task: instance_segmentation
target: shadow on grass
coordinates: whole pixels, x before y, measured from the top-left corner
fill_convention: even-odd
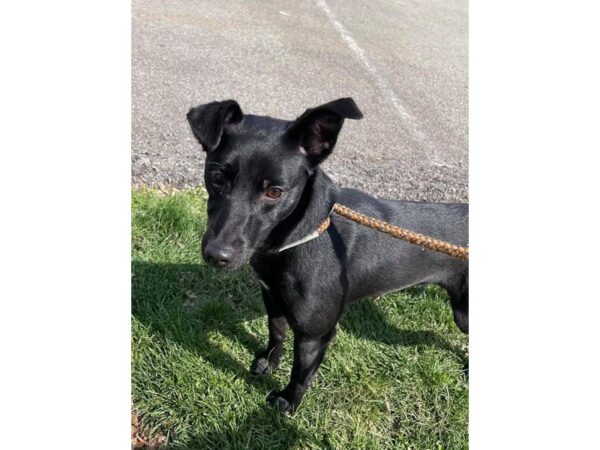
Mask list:
[[[230,373],[262,389],[274,389],[273,381],[269,376],[261,377],[250,376],[248,369],[251,361],[243,365],[230,354],[211,344],[211,334],[217,333],[233,341],[237,341],[255,355],[267,342],[249,333],[244,326],[245,321],[252,320],[265,315],[258,287],[245,273],[228,274],[224,273],[217,274],[215,270],[204,265],[194,264],[173,264],[138,262],[133,261],[132,266],[132,312],[134,317],[152,331],[198,355],[221,371]]]
[[[198,264],[166,264],[133,261],[132,266],[132,315],[154,334],[166,339],[199,356],[217,370],[231,374],[265,397],[278,385],[270,375],[253,376],[248,371],[251,361],[240,362],[234,354],[229,353],[213,343],[215,335],[237,342],[254,355],[266,344],[266,337],[257,338],[248,331],[243,322],[265,316],[259,289],[247,273],[217,273],[214,269]],[[288,418],[282,417],[264,403],[238,417],[232,418],[217,431],[189,435],[184,440],[168,445],[173,449],[190,449],[211,448],[220,449],[261,448],[267,449],[290,448],[299,439],[307,439]]]
[[[210,342],[215,333],[240,344],[252,354],[256,354],[266,344],[268,336],[256,336],[247,330],[244,322],[266,316],[258,285],[247,272],[222,273],[202,264],[177,264],[134,261],[132,265],[132,313],[137,320],[152,331],[198,355],[217,369],[234,375],[265,397],[272,389],[281,388],[270,375],[259,377],[250,375],[248,370],[251,360],[241,362],[232,355]],[[248,442],[238,442],[241,436],[252,436],[256,439],[271,435],[271,442],[264,442],[264,448],[288,448],[299,439],[305,439],[294,424],[263,404],[232,424],[227,424],[217,432],[195,436],[184,446],[169,448],[247,448]],[[429,331],[400,330],[390,325],[374,301],[364,301],[352,306],[342,319],[341,326],[347,331],[361,338],[378,341],[390,345],[415,346],[435,346],[452,353],[464,360],[464,354],[436,333]],[[363,317],[368,317],[378,326],[364,326]],[[251,444],[257,448],[263,448],[255,441]]]
[[[264,407],[254,409],[241,420],[232,424],[228,424],[218,431],[210,432],[197,436],[193,436],[184,444],[171,444],[168,449],[179,450],[217,449],[229,450],[250,449],[271,450],[292,448],[295,443],[314,441],[314,437],[309,436],[306,432],[300,431],[290,418],[282,416],[278,413]],[[325,442],[320,448],[326,449],[332,447]]]
[[[407,330],[399,329],[389,323],[386,316],[379,308],[375,300],[369,299],[351,305],[341,319],[340,326],[347,332],[361,338],[379,342],[388,345],[393,345],[422,348],[427,347],[436,347],[452,354],[460,361],[467,376],[468,376],[468,359],[462,349],[450,343],[436,332],[425,330]],[[407,292],[420,293],[425,287],[410,288]]]

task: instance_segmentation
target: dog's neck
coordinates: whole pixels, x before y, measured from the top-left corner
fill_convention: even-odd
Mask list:
[[[268,241],[268,252],[272,252],[304,238],[317,230],[330,213],[337,199],[340,188],[317,166],[313,173],[308,179],[301,197],[293,212],[273,230]]]

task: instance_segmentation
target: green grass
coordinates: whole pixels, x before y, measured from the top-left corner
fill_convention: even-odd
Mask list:
[[[254,354],[266,344],[267,324],[258,284],[247,269],[232,273],[219,272],[205,265],[199,253],[200,240],[205,224],[205,194],[200,189],[166,195],[150,190],[135,190],[132,195],[132,394],[134,407],[148,433],[167,435],[169,449],[460,449],[468,447],[468,381],[463,368],[467,362],[463,349],[468,341],[454,325],[446,293],[438,288],[420,288],[357,303],[351,307],[340,322],[336,343],[329,350],[314,382],[294,417],[281,416],[265,405],[265,398],[270,390],[283,388],[289,379],[292,357],[290,332],[281,366],[274,374],[261,377],[251,376],[248,370]]]

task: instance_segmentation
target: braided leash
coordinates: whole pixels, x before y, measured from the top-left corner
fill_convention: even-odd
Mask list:
[[[427,249],[447,254],[454,257],[468,261],[469,257],[469,249],[465,247],[460,247],[456,245],[424,235],[414,232],[362,214],[337,203],[333,206],[333,211],[339,215],[358,223],[388,234],[411,243],[418,245]]]

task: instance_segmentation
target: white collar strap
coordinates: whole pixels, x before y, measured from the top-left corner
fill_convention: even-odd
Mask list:
[[[282,247],[277,251],[279,253],[283,251],[297,246],[312,240],[318,237],[327,230],[331,222],[329,215],[319,226],[315,231],[308,235],[300,239]]]

